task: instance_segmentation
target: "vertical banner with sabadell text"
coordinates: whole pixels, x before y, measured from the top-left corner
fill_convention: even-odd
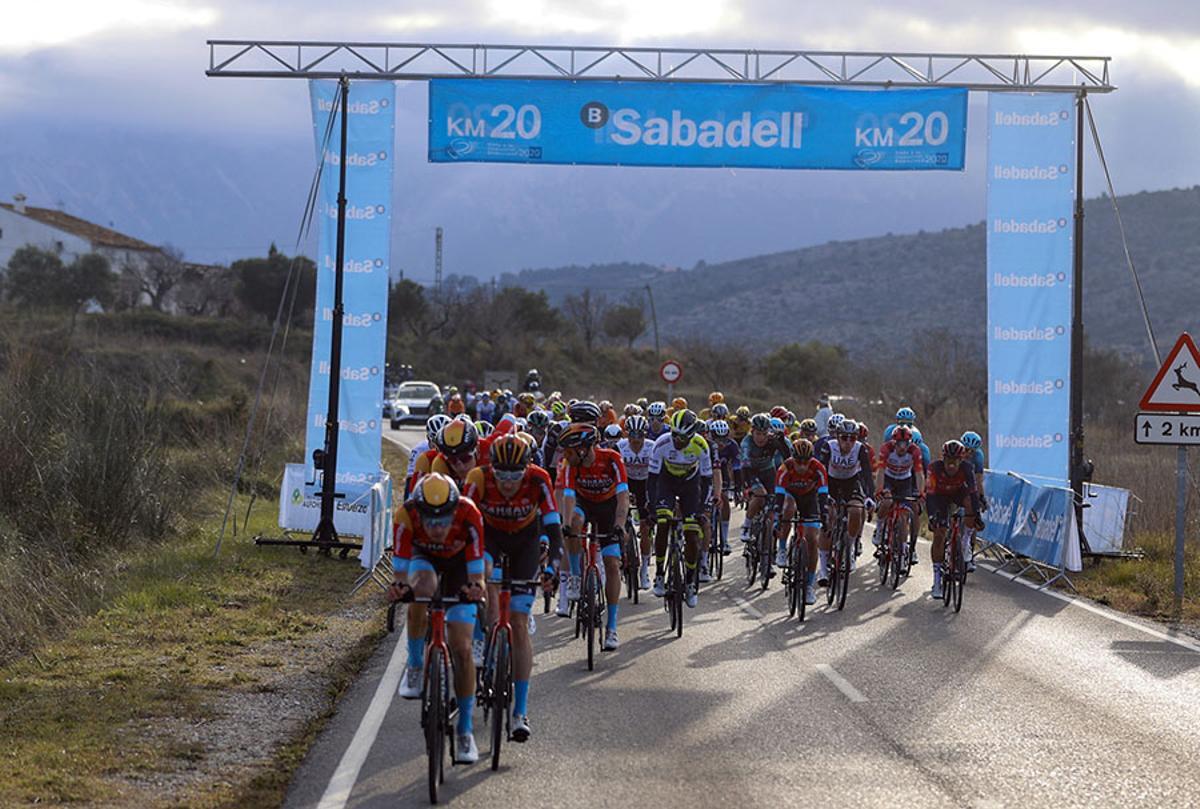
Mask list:
[[[344,306],[339,413],[340,432],[336,484],[373,484],[381,475],[382,406],[385,362],[395,107],[394,83],[362,81],[350,84],[348,110],[347,179],[343,300]],[[320,222],[313,346],[306,436],[307,464],[311,466],[313,450],[324,447],[330,375],[330,351],[335,285],[340,147],[340,119],[334,121],[328,144],[324,140],[339,91],[337,81],[311,81],[310,91],[317,159],[324,162],[316,214]]]
[[[990,468],[1055,481],[1067,481],[1069,466],[1070,379],[1074,201],[1075,185],[1075,96],[1065,93],[1026,94],[994,93],[989,96],[989,125],[987,213],[987,329]]]

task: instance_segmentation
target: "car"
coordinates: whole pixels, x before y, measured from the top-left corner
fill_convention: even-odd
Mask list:
[[[386,404],[384,408],[391,412],[385,412],[385,416],[389,419],[391,430],[399,429],[405,419],[411,415],[408,409],[398,400],[394,400]]]
[[[392,411],[391,420],[394,427],[406,421],[424,421],[432,413],[431,404],[435,397],[440,398],[441,394],[440,388],[435,383],[428,381],[408,381],[400,385],[392,402]],[[398,408],[401,412],[397,415]]]

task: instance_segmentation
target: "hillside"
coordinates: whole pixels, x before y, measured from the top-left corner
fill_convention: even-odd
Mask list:
[[[555,302],[588,286],[615,299],[651,283],[664,339],[703,336],[719,323],[723,336],[763,346],[816,338],[858,350],[894,346],[898,323],[933,324],[961,332],[982,344],[986,319],[985,280],[985,233],[983,223],[967,227],[840,242],[674,271],[641,263],[530,270],[503,277],[503,283],[545,290]],[[1160,342],[1170,343],[1181,329],[1196,328],[1200,297],[1200,187],[1128,195],[1119,199],[1132,253],[1138,267]],[[1090,343],[1133,353],[1146,350],[1145,334],[1109,199],[1096,197],[1085,205],[1085,325]]]

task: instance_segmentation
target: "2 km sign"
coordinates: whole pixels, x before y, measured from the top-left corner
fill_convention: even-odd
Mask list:
[[[1135,426],[1135,442],[1143,444],[1200,445],[1200,353],[1189,334],[1185,332],[1179,338],[1139,402],[1142,412],[1137,415]]]

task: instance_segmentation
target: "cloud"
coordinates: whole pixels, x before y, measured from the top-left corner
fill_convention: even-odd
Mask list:
[[[118,31],[147,35],[190,29],[212,25],[219,17],[218,11],[211,7],[159,0],[52,0],[48,2],[14,2],[4,13],[4,24],[0,28],[0,54],[26,54],[43,48],[66,46],[79,43],[92,37]]]

